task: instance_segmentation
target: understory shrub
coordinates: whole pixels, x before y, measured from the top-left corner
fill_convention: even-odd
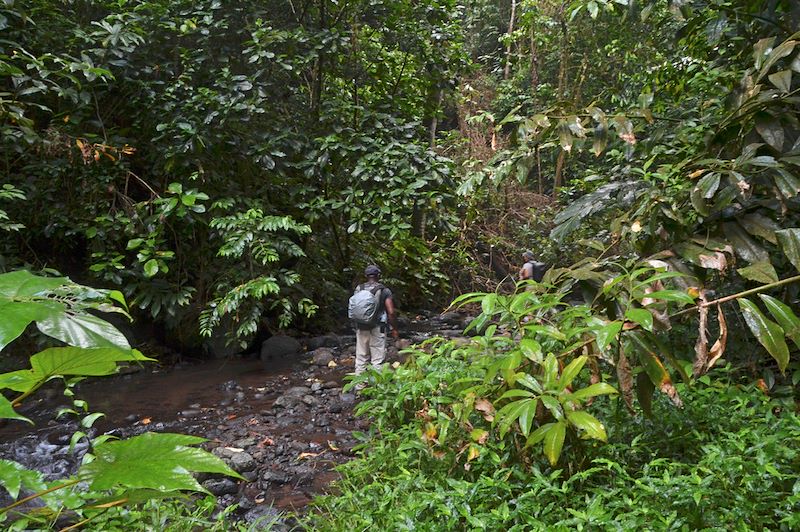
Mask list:
[[[430,442],[423,411],[451,388],[473,377],[469,361],[446,350],[438,356],[418,355],[398,371],[381,373],[364,393],[360,411],[372,417],[372,433],[363,435],[359,458],[345,465],[335,493],[317,500],[316,512],[305,517],[304,526],[316,530],[512,530],[793,530],[800,526],[800,418],[796,412],[766,395],[756,386],[738,383],[730,367],[718,369],[690,385],[677,384],[685,406],[679,410],[661,393],[654,399],[651,418],[628,413],[621,398],[604,397],[593,404],[593,412],[606,423],[608,444],[584,440],[566,444],[560,461],[554,467],[537,455],[532,459],[506,446],[507,440],[487,440],[479,456],[465,462],[469,447],[443,452]]]

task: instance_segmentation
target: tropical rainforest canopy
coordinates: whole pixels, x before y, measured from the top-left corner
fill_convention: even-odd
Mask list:
[[[448,522],[442,529],[584,526],[790,529],[800,525],[797,411],[800,337],[800,3],[791,0],[197,0],[4,0],[0,9],[0,272],[17,272],[0,283],[0,311],[15,325],[0,326],[2,349],[35,321],[42,333],[76,349],[112,349],[83,333],[114,334],[92,312],[129,305],[140,341],[148,334],[178,350],[201,353],[219,338],[240,352],[281,331],[326,331],[344,322],[346,299],[367,263],[380,265],[402,311],[441,310],[453,301],[473,316],[468,346],[442,340],[410,349],[406,366],[372,380],[361,409],[374,420],[375,434],[351,469],[349,486],[310,527],[345,529],[354,524],[336,520],[357,515],[361,526]],[[525,249],[550,267],[542,282],[513,283]],[[104,356],[113,362],[144,357],[123,340]],[[51,276],[25,292],[20,269]],[[32,310],[38,297],[63,298],[65,307]],[[28,394],[39,386],[0,380],[5,389]],[[63,296],[59,274],[86,285]],[[665,493],[675,505],[653,522]],[[683,423],[698,427],[680,436],[669,428]],[[557,496],[566,491],[581,500],[571,507]],[[61,374],[56,369],[35,374],[41,382]]]

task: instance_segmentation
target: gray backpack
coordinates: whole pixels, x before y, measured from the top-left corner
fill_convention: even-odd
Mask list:
[[[381,298],[383,289],[383,285],[378,284],[369,289],[363,285],[359,285],[353,295],[350,297],[348,307],[348,317],[357,324],[361,325],[372,326],[377,325],[380,316]]]

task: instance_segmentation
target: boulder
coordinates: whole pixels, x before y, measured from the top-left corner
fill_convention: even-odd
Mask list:
[[[262,343],[260,354],[261,361],[268,365],[271,360],[279,360],[289,358],[295,358],[300,356],[304,351],[299,341],[291,337],[283,335],[277,335],[268,339]]]
[[[239,473],[241,473],[254,470],[257,465],[255,459],[247,452],[232,453],[229,459],[230,465],[233,470]]]
[[[327,366],[333,359],[333,353],[330,348],[324,347],[320,347],[313,351],[312,357],[312,364],[319,366]]]
[[[238,485],[233,481],[224,477],[223,479],[209,479],[202,483],[203,487],[216,496],[226,495],[232,495],[238,493]]]
[[[318,349],[323,347],[328,348],[336,348],[340,347],[340,340],[338,336],[332,335],[326,335],[324,336],[319,336],[307,339],[305,342],[306,346],[309,351],[314,351]]]

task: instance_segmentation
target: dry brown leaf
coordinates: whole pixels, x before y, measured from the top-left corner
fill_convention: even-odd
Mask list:
[[[147,425],[151,423],[151,418],[147,417],[143,418],[142,418],[140,422],[143,425]]]
[[[632,412],[633,410],[633,379],[630,365],[622,349],[620,349],[619,356],[616,366],[618,380],[624,401],[628,409]]]
[[[726,350],[728,330],[724,313],[719,303],[717,306],[718,320],[720,331],[720,335],[719,337],[712,347],[710,352],[710,356],[706,366],[706,371],[710,370],[714,365],[722,356]]]
[[[715,269],[719,271],[724,271],[727,267],[727,259],[723,252],[713,252],[713,254],[700,254],[698,258],[702,267],[710,269]]]
[[[274,440],[269,437],[265,437],[260,443],[259,441],[258,447],[261,447],[270,446],[274,444]]]
[[[683,407],[682,401],[678,394],[678,393],[671,381],[665,381],[660,387],[660,391],[669,397],[675,406],[679,407]]]
[[[322,452],[318,453],[304,452],[298,455],[297,459],[299,460],[317,457],[318,456],[322,454]]]
[[[339,449],[335,442],[328,440],[327,443],[329,448],[333,451],[339,451]]]
[[[707,371],[708,353],[708,341],[707,336],[708,332],[707,327],[708,313],[707,300],[704,292],[700,292],[699,298],[698,313],[699,311],[698,338],[695,347],[695,351],[696,357],[693,366],[693,374],[696,379]]]
[[[484,398],[480,398],[475,401],[475,409],[483,414],[484,419],[489,422],[492,422],[494,419],[495,409],[490,401]]]

